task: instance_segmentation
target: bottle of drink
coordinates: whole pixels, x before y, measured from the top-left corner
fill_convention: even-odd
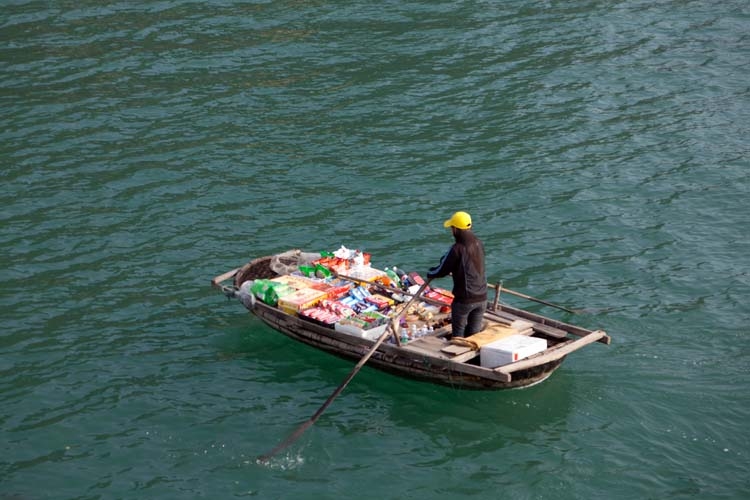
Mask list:
[[[360,271],[364,268],[364,257],[362,253],[358,249],[354,254],[354,256],[352,260],[353,262],[353,267],[352,265],[353,270]]]
[[[402,344],[404,344],[408,342],[409,341],[408,332],[407,328],[403,328],[401,332],[401,337],[400,339]]]
[[[385,270],[386,274],[390,280],[391,282],[391,286],[397,288],[402,285],[398,274],[393,270],[386,267]],[[395,266],[394,269],[396,269]]]
[[[401,286],[403,290],[407,290],[411,284],[411,280],[410,280],[408,275],[403,270],[399,269],[396,270],[396,271],[400,279]]]

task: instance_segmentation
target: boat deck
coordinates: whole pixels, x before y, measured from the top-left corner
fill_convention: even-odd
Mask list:
[[[461,359],[456,355],[449,352],[444,352],[442,349],[452,345],[439,336],[427,336],[411,341],[404,345],[402,345],[402,349],[412,352],[442,359],[461,362],[466,361],[475,357],[480,353],[477,351],[471,351],[461,354]]]
[[[462,363],[470,361],[480,355],[480,351],[466,346],[452,344],[443,337],[448,336],[448,332],[442,332],[436,335],[419,338],[403,345],[402,348],[408,351],[445,360]],[[530,336],[534,334],[534,329],[528,328],[524,330],[512,332],[517,334]]]

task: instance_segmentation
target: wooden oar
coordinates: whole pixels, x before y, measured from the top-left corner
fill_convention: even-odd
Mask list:
[[[498,296],[500,292],[506,292],[512,295],[532,301],[546,305],[555,308],[568,312],[572,314],[577,314],[583,311],[578,310],[574,310],[558,305],[548,302],[544,300],[540,299],[506,288],[499,284],[495,285],[488,285],[498,290]]]
[[[257,461],[261,463],[267,463],[269,459],[281,451],[285,449],[295,441],[311,426],[312,426],[324,411],[343,390],[382,343],[392,333],[390,329],[396,328],[392,325],[397,325],[401,316],[408,308],[422,293],[427,286],[430,280],[427,280],[418,291],[388,326],[384,332],[366,354],[360,360],[346,378],[328,398],[322,406],[317,410],[314,415],[300,426],[281,443],[268,453],[257,458]]]

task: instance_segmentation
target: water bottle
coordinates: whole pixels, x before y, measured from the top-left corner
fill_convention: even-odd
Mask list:
[[[401,286],[401,282],[399,277],[397,273],[390,269],[386,267],[385,270],[386,274],[390,280],[391,282],[391,286],[397,288]]]
[[[362,253],[358,250],[357,250],[354,255],[353,259],[353,270],[360,271],[364,268],[364,257]]]
[[[412,285],[414,285],[413,281],[408,275],[404,275],[403,279],[402,280],[402,286],[404,290],[408,290]]]
[[[397,266],[393,266],[393,271],[398,275],[400,279],[404,279],[402,278],[407,275],[406,274],[402,269],[395,267]]]
[[[402,328],[401,333],[400,340],[403,345],[409,341],[408,332],[407,328]]]

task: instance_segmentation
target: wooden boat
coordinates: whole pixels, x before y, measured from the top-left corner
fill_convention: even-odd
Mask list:
[[[480,362],[481,348],[467,346],[465,341],[451,340],[450,324],[446,323],[429,334],[402,344],[396,334],[390,343],[382,342],[367,363],[378,369],[400,376],[458,388],[492,390],[525,387],[544,381],[561,365],[567,355],[594,342],[609,344],[611,340],[604,330],[590,330],[501,303],[499,299],[502,289],[499,285],[495,287],[494,301],[489,302],[485,316],[485,332],[507,329],[520,323],[525,329],[513,332],[546,341],[547,347],[542,351],[514,362],[495,367],[484,367]],[[337,330],[254,298],[240,301],[267,325],[291,338],[340,357],[358,362],[375,345],[376,339],[361,337]],[[272,255],[255,259],[240,268],[234,269],[214,278],[211,284],[230,297],[238,297],[242,283],[253,280],[277,278],[281,276],[271,268]],[[384,292],[398,292],[399,290],[379,282],[367,282],[366,285]],[[341,274],[338,278],[355,282],[364,281]],[[429,304],[430,299],[422,298]]]

